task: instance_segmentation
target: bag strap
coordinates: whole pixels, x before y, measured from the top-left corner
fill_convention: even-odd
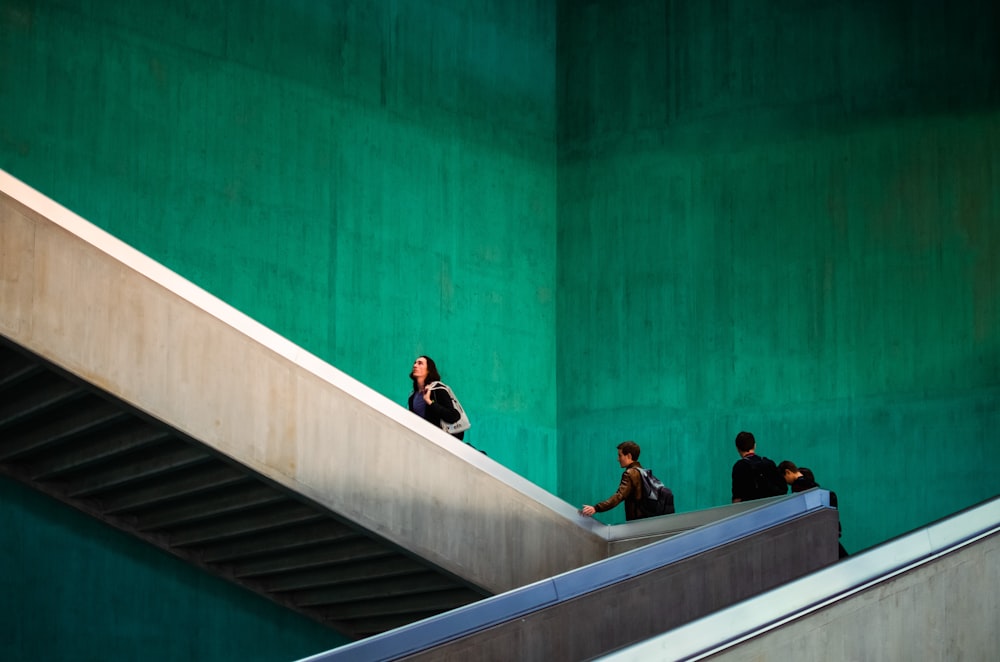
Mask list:
[[[644,495],[644,485],[646,481],[646,471],[649,471],[642,467],[634,467],[637,473],[639,479],[638,484],[638,494],[635,495],[634,500],[642,503]],[[625,472],[626,474],[630,471],[626,468]]]
[[[443,389],[454,399],[453,393],[449,386],[440,381],[435,381],[426,385],[426,388],[433,390]]]

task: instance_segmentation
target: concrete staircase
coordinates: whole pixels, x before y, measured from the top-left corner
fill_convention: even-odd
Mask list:
[[[487,592],[404,551],[391,542],[357,526],[323,506],[212,450],[207,446],[3,340],[0,349],[0,472],[201,567],[359,639],[481,599]]]
[[[7,174],[0,171],[0,471],[135,536],[355,638],[366,637],[604,558],[611,552],[602,525],[576,514],[577,510],[283,338]]]

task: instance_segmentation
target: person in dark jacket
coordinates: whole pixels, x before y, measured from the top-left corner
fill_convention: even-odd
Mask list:
[[[627,441],[617,445],[619,465],[625,470],[622,475],[618,489],[611,497],[594,505],[584,505],[580,512],[586,516],[591,516],[598,512],[604,512],[610,510],[624,501],[626,520],[629,521],[643,517],[639,507],[642,491],[641,477],[638,470],[641,466],[638,461],[640,447],[635,442]]]
[[[778,468],[783,474],[786,483],[791,486],[792,493],[801,492],[816,487],[821,487],[816,481],[813,473],[809,468],[796,466],[793,462],[786,460],[779,463]],[[828,489],[831,508],[839,509],[839,502],[836,492]],[[840,559],[846,558],[849,554],[842,544],[838,541],[838,554]],[[842,536],[842,528],[838,515],[838,537]]]
[[[792,462],[788,460],[783,460],[778,465],[778,470],[781,472],[786,483],[790,486],[793,493],[801,492],[818,486],[811,474],[807,475]],[[830,504],[835,507],[837,504]]]
[[[459,411],[455,407],[446,389],[439,388],[429,389],[428,385],[441,381],[441,377],[435,363],[430,357],[421,355],[415,360],[410,375],[413,387],[408,399],[408,409],[426,420],[436,427],[441,427],[441,422],[454,423],[458,421],[461,416]],[[461,440],[464,438],[464,432],[460,432],[452,435]]]
[[[771,497],[786,494],[787,488],[778,469],[772,460],[756,454],[756,444],[754,434],[742,430],[736,437],[735,444],[741,459],[733,465],[731,476],[732,480],[732,502],[735,503]]]

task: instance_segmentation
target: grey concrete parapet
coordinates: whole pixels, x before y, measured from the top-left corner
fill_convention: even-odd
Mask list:
[[[764,662],[794,659],[840,660],[995,660],[1000,642],[1000,496],[838,562],[832,566],[600,659],[618,662],[645,660],[753,660]]]
[[[329,508],[334,513],[490,593],[501,592],[603,558],[608,550],[595,522],[578,516],[577,509],[411,414],[407,410],[282,337],[7,174],[0,172],[0,335],[272,481]]]

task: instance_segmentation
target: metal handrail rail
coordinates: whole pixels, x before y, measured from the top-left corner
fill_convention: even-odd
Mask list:
[[[824,508],[830,508],[829,492],[821,489],[759,502],[730,516],[651,544],[561,574],[377,636],[305,658],[299,662],[330,662],[336,660],[387,660],[399,658],[440,645],[556,605],[735,541]]]
[[[1000,533],[1000,496],[992,499],[855,555],[831,566],[647,640],[600,658],[606,661],[623,662],[636,660],[701,660],[829,606],[976,542],[986,537]]]

